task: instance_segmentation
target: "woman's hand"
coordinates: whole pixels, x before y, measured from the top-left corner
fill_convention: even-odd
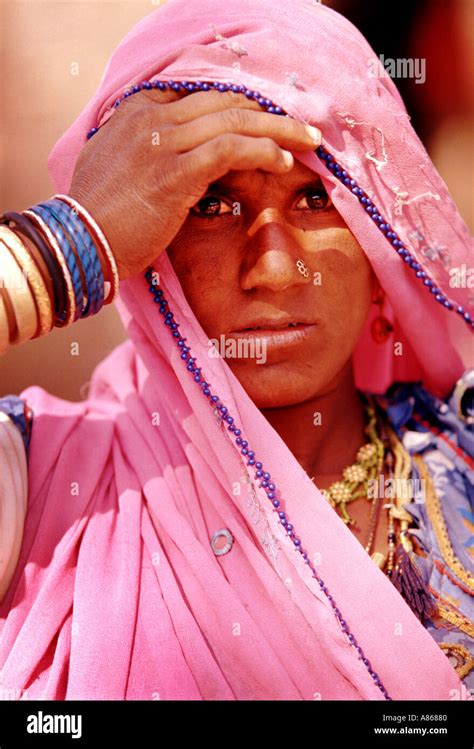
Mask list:
[[[77,160],[69,194],[83,205],[98,223],[108,240],[117,263],[121,280],[141,272],[158,257],[172,241],[185,221],[189,211],[205,194],[210,183],[222,177],[230,170],[259,169],[275,173],[285,173],[293,167],[293,156],[286,149],[301,151],[316,148],[319,144],[306,126],[292,118],[264,112],[256,102],[248,99],[242,93],[209,91],[189,94],[153,89],[140,91],[123,101],[109,119],[85,145]]]

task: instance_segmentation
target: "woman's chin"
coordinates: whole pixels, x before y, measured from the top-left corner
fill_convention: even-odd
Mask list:
[[[228,364],[246,392],[258,408],[262,409],[269,408],[278,408],[298,404],[315,397],[319,388],[318,380],[321,376],[321,372],[308,372],[308,368],[304,366],[304,371],[293,363],[283,362],[276,364],[257,364],[248,360],[232,361],[227,360]]]

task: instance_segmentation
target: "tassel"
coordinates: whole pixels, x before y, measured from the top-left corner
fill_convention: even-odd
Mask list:
[[[399,592],[422,623],[427,619],[432,619],[437,615],[438,611],[437,605],[432,596],[419,571],[402,545],[398,544],[395,550],[392,581]]]

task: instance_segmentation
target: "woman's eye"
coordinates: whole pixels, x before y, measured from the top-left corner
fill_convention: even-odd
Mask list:
[[[232,214],[232,207],[222,198],[217,195],[209,194],[200,199],[190,210],[192,214],[200,218],[219,218],[225,215]],[[322,212],[333,210],[334,207],[323,187],[306,190],[300,199],[297,205],[298,209]],[[306,205],[300,203],[306,200]]]
[[[223,199],[213,195],[208,195],[200,199],[197,204],[190,209],[193,214],[199,217],[209,218],[218,217],[228,213],[232,213],[231,207],[226,204]]]
[[[333,206],[327,193],[324,188],[314,188],[305,192],[301,199],[302,200],[306,200],[308,206],[301,206],[305,210],[311,210],[322,211],[331,210]]]

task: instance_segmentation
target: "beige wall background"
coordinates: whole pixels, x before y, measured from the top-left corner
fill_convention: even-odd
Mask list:
[[[0,212],[24,209],[50,197],[54,191],[47,172],[47,157],[53,145],[79,114],[99,84],[110,54],[135,23],[158,7],[160,0],[0,0],[0,102]],[[108,353],[126,337],[117,312],[109,306],[92,319],[79,322],[64,330],[55,329],[45,338],[31,341],[14,348],[0,359],[0,394],[16,393],[33,384],[39,385],[58,396],[70,400],[84,399],[92,370]],[[472,205],[473,201],[472,178],[473,149],[472,120],[446,124],[447,131],[441,128],[428,149],[468,224],[473,228]],[[456,8],[464,34],[463,47],[472,51],[472,16],[473,0],[452,0],[451,13]],[[71,343],[79,343],[79,355],[71,355]],[[325,0],[325,4],[337,6],[337,2]]]
[[[0,0],[0,55],[1,85],[0,131],[1,137],[0,166],[0,211],[22,210],[51,196],[55,193],[47,171],[47,157],[54,144],[79,114],[98,86],[111,53],[136,22],[157,8],[160,3],[149,0]],[[106,306],[98,315],[61,330],[56,328],[45,338],[33,340],[12,349],[0,359],[0,394],[16,393],[33,384],[39,385],[58,396],[71,400],[82,400],[93,368],[127,336],[114,306]],[[78,355],[71,355],[72,342],[78,342]]]

